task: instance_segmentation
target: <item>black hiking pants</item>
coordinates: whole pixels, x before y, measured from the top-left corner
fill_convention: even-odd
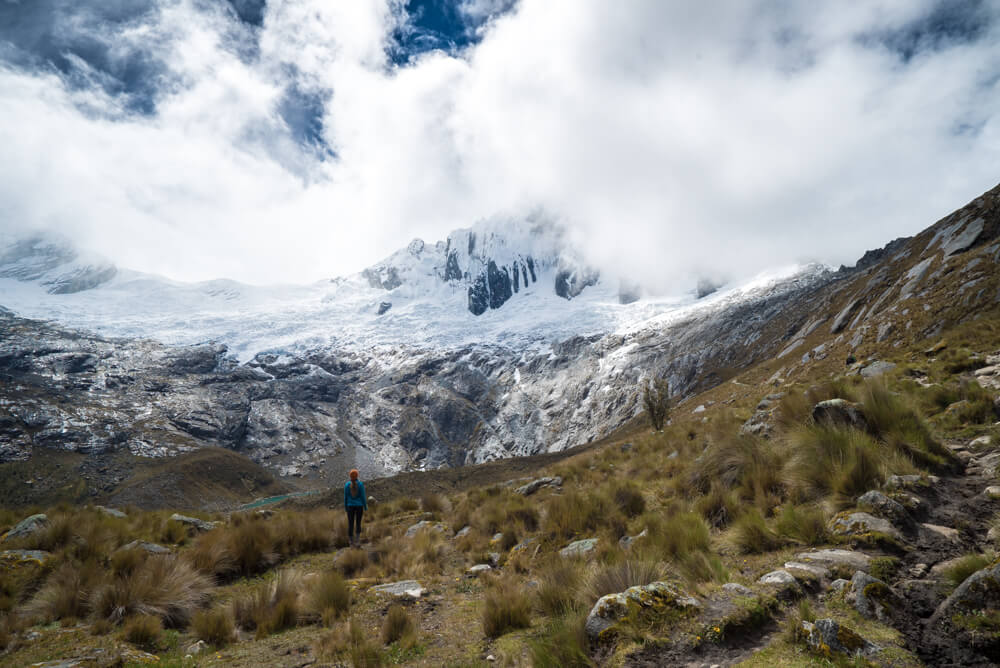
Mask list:
[[[354,536],[360,536],[361,526],[361,522],[364,511],[363,506],[347,506],[346,509],[348,521],[348,533],[349,539],[353,539]]]

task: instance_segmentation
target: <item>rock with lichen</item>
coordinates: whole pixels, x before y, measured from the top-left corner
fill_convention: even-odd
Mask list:
[[[812,623],[805,621],[801,622],[801,632],[810,648],[826,657],[830,657],[835,654],[841,654],[853,657],[867,656],[878,652],[881,648],[862,637],[856,632],[832,619],[818,619]]]
[[[644,622],[684,617],[702,608],[700,601],[667,582],[654,582],[648,585],[631,587],[623,592],[604,596],[597,601],[587,616],[585,627],[587,635],[593,639],[605,639],[614,634],[619,627],[630,622]]]

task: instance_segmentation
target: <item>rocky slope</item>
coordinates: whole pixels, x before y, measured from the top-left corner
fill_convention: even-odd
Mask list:
[[[883,251],[866,255],[856,268],[832,272],[813,266],[792,276],[718,294],[684,307],[629,322],[553,341],[551,332],[533,340],[524,336],[451,339],[448,345],[426,338],[403,345],[347,346],[330,339],[249,354],[218,343],[174,347],[144,339],[108,338],[20,317],[9,311],[0,312],[0,456],[8,460],[28,457],[35,446],[97,453],[123,448],[141,456],[167,456],[209,444],[231,448],[286,476],[299,476],[318,483],[340,477],[346,468],[359,467],[366,476],[401,470],[455,466],[498,458],[559,450],[605,436],[638,414],[638,388],[649,376],[667,377],[677,400],[726,380],[757,363],[775,359],[775,376],[784,378],[823,360],[867,357],[876,346],[895,345],[931,335],[946,323],[961,322],[1000,302],[997,263],[1000,259],[1000,190],[995,188],[911,239],[896,240]],[[425,285],[415,276],[441,271],[436,280],[455,283],[463,303],[501,307],[497,315],[527,303],[525,276],[547,276],[570,297],[592,279],[584,268],[570,269],[536,240],[529,254],[511,249],[497,235],[484,239],[466,232],[432,248],[414,245],[367,273],[371,302],[381,293],[413,300],[406,287]]]

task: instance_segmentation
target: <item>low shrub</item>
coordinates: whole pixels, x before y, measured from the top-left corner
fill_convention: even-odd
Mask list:
[[[191,621],[191,630],[198,639],[217,647],[223,647],[232,642],[235,636],[235,628],[231,611],[226,607],[217,607],[212,609],[200,611],[194,614]]]
[[[163,634],[163,626],[160,618],[152,615],[139,615],[126,620],[123,631],[123,638],[128,642],[148,650],[154,650],[160,645]]]
[[[496,638],[512,630],[530,627],[531,617],[531,601],[524,589],[520,585],[508,580],[504,580],[496,583],[486,592],[482,620],[484,633],[487,637]]]

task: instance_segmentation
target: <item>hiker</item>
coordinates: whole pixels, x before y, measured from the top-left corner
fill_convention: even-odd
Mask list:
[[[359,473],[357,469],[352,469],[349,475],[351,480],[345,484],[344,493],[344,504],[347,513],[349,542],[352,547],[360,547],[360,540],[361,522],[364,511],[367,510],[367,499],[363,482],[359,480]]]

